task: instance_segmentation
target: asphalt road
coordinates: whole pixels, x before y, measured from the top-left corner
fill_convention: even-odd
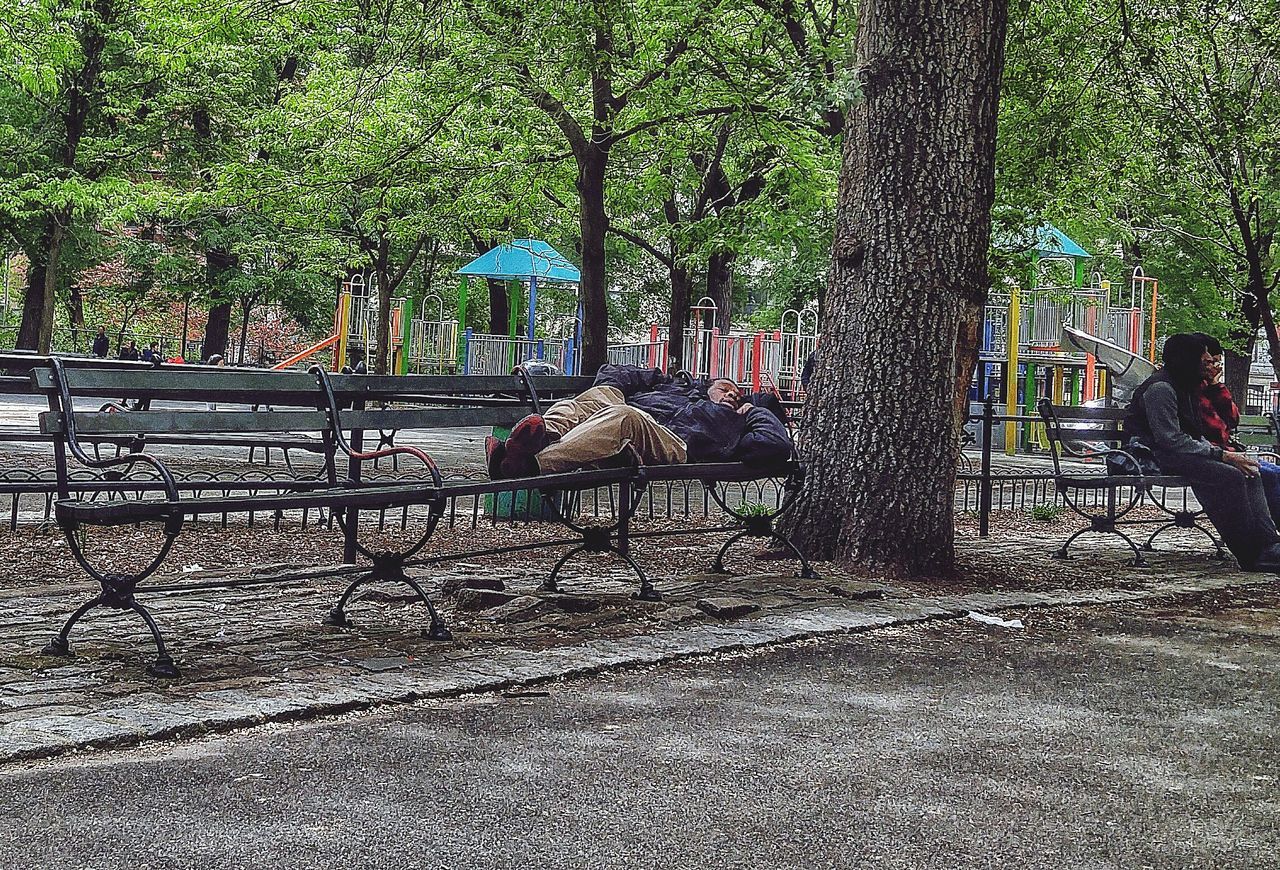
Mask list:
[[[1203,608],[1072,614],[1032,612],[1024,630],[962,622],[890,631],[546,686],[546,694],[449,700],[314,723],[268,727],[189,743],[58,760],[0,770],[0,866],[19,868],[667,868],[1191,868],[1274,868],[1280,865],[1280,752],[1277,748],[1280,613],[1272,594],[1219,612]]]

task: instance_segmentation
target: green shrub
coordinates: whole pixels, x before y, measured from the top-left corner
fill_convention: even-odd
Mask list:
[[[1063,507],[1053,503],[1042,504],[1036,505],[1031,509],[1030,514],[1032,519],[1043,522],[1050,522],[1057,519],[1063,512]]]

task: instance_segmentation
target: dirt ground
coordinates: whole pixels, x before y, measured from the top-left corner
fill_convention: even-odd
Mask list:
[[[342,562],[342,536],[339,528],[313,524],[301,528],[296,519],[276,529],[269,519],[259,518],[251,528],[242,517],[231,519],[224,528],[220,520],[203,520],[185,525],[157,577],[170,579],[193,573],[278,565],[305,567]],[[983,551],[976,516],[958,515],[956,525],[958,548],[956,574],[907,584],[912,591],[1094,588],[1116,584],[1107,566],[1123,567],[1121,559],[1105,560],[1083,572],[1079,562],[1060,562],[1050,558],[1025,560]],[[514,558],[529,567],[549,570],[565,546],[545,546],[508,554],[474,555],[476,549],[536,544],[569,538],[564,527],[548,522],[494,522],[481,518],[473,529],[470,517],[462,517],[453,528],[442,522],[422,555],[429,557],[451,554],[478,566],[508,566]],[[0,596],[7,589],[26,589],[89,579],[75,562],[63,533],[51,524],[0,529]],[[137,571],[160,547],[164,538],[156,525],[88,530],[82,544],[100,566],[118,572]],[[648,573],[659,576],[705,571],[725,533],[638,540],[635,544]],[[1080,521],[1067,513],[1047,521],[1032,519],[1027,513],[993,513],[991,525],[992,537],[1043,538],[1046,558]],[[738,572],[776,571],[776,561],[755,559],[764,543],[748,539],[737,545],[728,561]],[[843,568],[830,563],[814,563],[822,575],[883,583],[889,579],[880,572]],[[415,537],[413,522],[408,530],[370,534],[370,542],[385,548]],[[681,521],[650,520],[636,523],[636,533],[698,527]]]

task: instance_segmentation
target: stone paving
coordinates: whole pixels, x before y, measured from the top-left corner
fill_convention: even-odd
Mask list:
[[[848,579],[800,580],[782,573],[730,577],[699,574],[654,578],[665,599],[656,604],[632,599],[633,578],[606,559],[563,577],[561,595],[538,593],[541,571],[460,563],[416,573],[434,592],[456,636],[451,642],[425,640],[426,610],[393,587],[371,592],[348,609],[354,625],[334,629],[318,622],[342,589],[342,581],[319,570],[300,572],[268,568],[234,575],[246,581],[277,581],[264,585],[149,596],[145,600],[164,630],[183,676],[170,681],[147,677],[143,668],[155,653],[134,615],[94,611],[71,636],[76,659],[45,657],[38,651],[75,606],[93,592],[82,581],[53,590],[12,589],[0,597],[0,762],[361,709],[385,703],[495,689],[514,690],[560,677],[897,624],[1063,605],[1096,605],[1276,583],[1275,576],[1243,573],[1207,557],[1197,539],[1171,536],[1148,570],[1128,568],[1121,549],[1102,546],[1070,564],[1072,573],[1104,582],[1100,589],[1066,585],[949,594]],[[1030,533],[1019,538],[959,539],[960,552],[989,554],[1060,578],[1064,564],[1050,558],[1054,544]],[[660,544],[667,552],[685,547],[699,557],[706,547],[677,540]]]

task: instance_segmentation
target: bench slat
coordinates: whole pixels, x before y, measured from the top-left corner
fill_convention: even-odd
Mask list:
[[[411,484],[350,489],[340,488],[281,494],[186,498],[176,502],[157,500],[82,501],[74,499],[58,501],[55,505],[59,522],[68,520],[106,526],[128,524],[179,515],[214,514],[225,512],[267,512],[308,507],[388,508],[427,504],[441,497],[439,491],[420,480]]]
[[[163,365],[157,368],[123,369],[82,368],[69,366],[63,370],[72,395],[120,398],[145,398],[315,406],[321,393],[314,377],[306,372]],[[496,393],[521,394],[524,383],[514,376],[386,375],[332,375],[330,384],[341,401],[376,401],[416,395],[490,395]],[[591,378],[559,376],[533,379],[540,396],[574,395],[590,386]],[[34,390],[46,393],[56,391],[51,368],[38,366],[30,373]]]
[[[182,433],[198,434],[211,433],[280,433],[324,431],[327,427],[328,416],[325,412],[292,410],[286,411],[192,411],[160,409],[144,411],[107,412],[76,412],[74,416],[77,435],[140,435]],[[63,414],[45,411],[39,415],[41,431],[46,434],[56,435],[65,432]]]
[[[260,411],[242,410],[196,411],[158,409],[145,411],[105,412],[78,412],[74,415],[77,435],[139,435],[189,433],[196,435],[218,433],[274,433],[321,432],[328,428],[328,416],[326,412],[293,410]],[[340,419],[343,430],[442,429],[503,426],[509,427],[531,412],[531,405],[512,401],[500,406],[342,411]],[[45,411],[40,414],[41,431],[47,435],[62,434],[64,430],[63,414]]]

